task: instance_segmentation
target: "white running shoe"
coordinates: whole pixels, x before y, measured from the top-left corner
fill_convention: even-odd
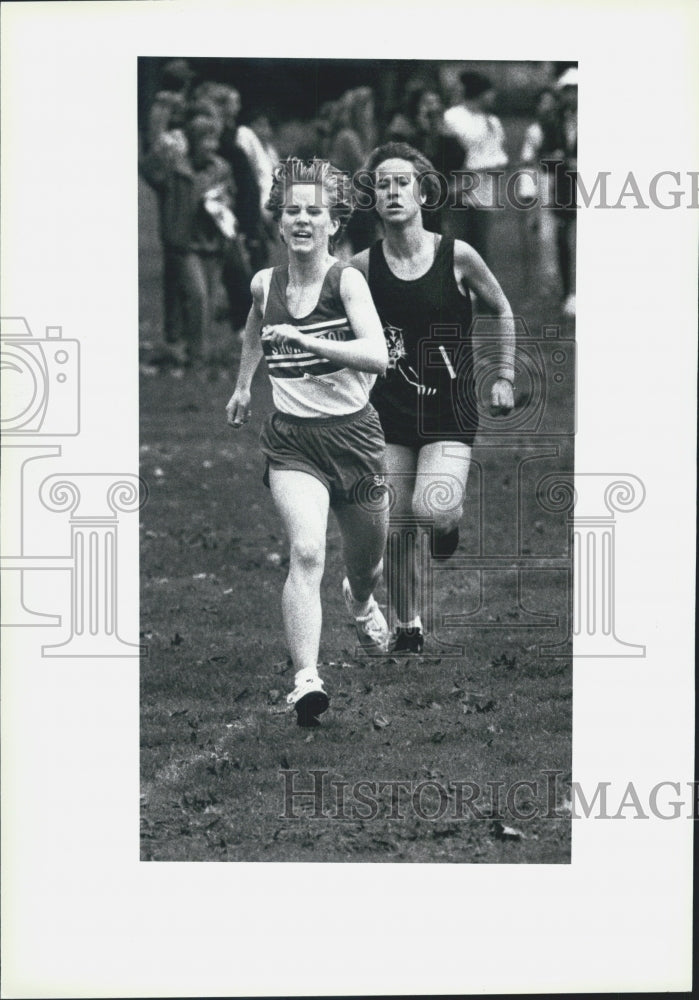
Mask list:
[[[353,596],[349,580],[344,578],[342,584],[342,591],[346,606],[355,623],[359,641],[362,646],[387,652],[391,635],[388,625],[373,595],[369,599],[367,610],[361,614],[357,614],[358,603]]]
[[[296,687],[287,697],[287,705],[296,710],[298,725],[308,727],[318,725],[318,716],[328,709],[330,699],[324,689],[322,679],[316,674],[296,679]]]

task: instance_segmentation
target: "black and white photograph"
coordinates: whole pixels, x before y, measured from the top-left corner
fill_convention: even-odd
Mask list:
[[[381,0],[349,6],[227,0],[4,3],[0,11],[2,499],[2,995],[9,997],[340,996],[683,992],[692,989],[693,834],[696,815],[694,662],[699,171],[697,8],[687,0],[668,5],[566,3],[390,5]]]
[[[143,860],[524,863],[569,863],[571,816],[572,640],[580,621],[573,617],[572,498],[575,397],[575,201],[572,195],[577,149],[577,65],[561,63],[210,59],[139,59],[139,313],[141,477],[149,486],[141,523],[142,752]]]

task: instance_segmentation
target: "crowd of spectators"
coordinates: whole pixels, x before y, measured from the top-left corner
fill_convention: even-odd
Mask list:
[[[163,261],[164,340],[182,365],[196,365],[206,357],[208,336],[220,290],[232,330],[241,330],[250,307],[250,275],[283,256],[275,224],[265,206],[280,153],[271,111],[259,107],[241,124],[241,96],[235,86],[197,78],[185,59],[172,59],[161,70],[160,87],[149,110],[140,163],[141,173],[157,193]],[[496,177],[507,169],[526,168],[518,188],[518,202],[555,206],[527,213],[527,233],[536,244],[543,271],[557,274],[564,314],[575,315],[574,260],[575,234],[574,182],[577,151],[577,74],[573,67],[541,91],[519,155],[508,154],[505,130],[494,109],[498,97],[493,83],[485,74],[467,69],[459,75],[460,90],[447,101],[437,80],[420,77],[408,83],[399,106],[377,115],[374,91],[366,86],[352,88],[335,101],[323,103],[294,148],[283,150],[284,154],[324,158],[354,177],[378,142],[405,141],[423,153],[445,179],[445,203],[426,214],[425,227],[468,241],[490,264],[493,216],[501,203],[502,189]],[[374,212],[356,211],[336,252],[346,258],[370,245],[379,234]]]

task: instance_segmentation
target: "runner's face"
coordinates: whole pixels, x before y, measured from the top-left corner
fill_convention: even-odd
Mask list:
[[[320,185],[309,183],[298,183],[290,186],[280,220],[280,231],[289,251],[303,256],[321,251],[327,252],[329,239],[338,231],[338,221],[331,218],[327,202],[327,195]]]
[[[376,167],[375,178],[376,210],[382,221],[389,223],[407,222],[419,214],[422,202],[417,175],[414,165],[409,161],[394,157],[383,162]]]
[[[416,117],[419,127],[425,131],[437,131],[441,123],[443,112],[441,101],[438,95],[432,92],[426,92],[422,97],[419,103]]]

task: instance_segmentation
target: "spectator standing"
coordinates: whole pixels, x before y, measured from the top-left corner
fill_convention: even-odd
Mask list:
[[[183,147],[185,143],[183,129],[189,89],[194,75],[185,59],[174,59],[166,63],[161,72],[161,88],[156,95],[149,113],[146,141],[146,153],[150,150],[156,142],[170,141]]]
[[[525,277],[531,278],[530,259],[535,262],[539,284],[543,283],[545,287],[555,286],[558,272],[556,238],[557,222],[551,206],[554,198],[554,177],[541,163],[553,159],[559,144],[559,108],[555,90],[547,85],[538,94],[535,112],[535,119],[526,129],[521,149],[519,166],[524,172],[520,176],[516,191],[517,202],[530,206],[519,212],[520,232],[524,243],[523,266]]]
[[[205,357],[211,320],[212,305],[224,253],[235,232],[235,221],[232,210],[231,172],[225,161],[216,154],[221,128],[216,120],[199,115],[188,122],[185,131],[187,150],[183,153],[168,145],[156,144],[143,160],[141,166],[144,176],[157,192],[160,200],[161,235],[167,267],[177,287],[182,311],[182,336],[184,341],[185,363],[193,365]]]
[[[559,147],[554,153],[555,164],[554,183],[555,196],[553,209],[557,222],[557,243],[559,267],[563,294],[563,315],[575,317],[576,219],[577,125],[578,77],[577,68],[571,67],[562,74],[556,85],[560,103],[559,124]]]
[[[485,261],[489,260],[489,235],[494,212],[498,206],[499,185],[496,177],[490,171],[501,171],[508,164],[504,130],[499,118],[492,113],[495,96],[494,86],[487,76],[479,72],[466,70],[461,74],[462,100],[446,111],[444,118],[447,131],[459,141],[464,152],[462,170],[467,172],[454,186],[454,206],[448,214],[450,234],[469,243]]]
[[[250,127],[259,140],[266,158],[269,180],[269,187],[264,187],[261,192],[265,199],[269,196],[275,168],[281,160],[280,155],[275,143],[275,133],[270,115],[267,111],[259,110],[254,115],[250,121]],[[278,235],[278,228],[271,214],[267,209],[265,200],[262,213],[262,224],[266,246],[266,264],[271,261],[272,256],[279,256],[281,247]],[[319,154],[316,148],[315,155]]]
[[[441,184],[440,194],[437,203],[446,195],[446,187],[450,178],[453,185],[453,172],[459,170],[463,161],[463,150],[458,140],[446,131],[444,119],[444,108],[439,92],[434,88],[425,86],[412,92],[408,113],[413,135],[412,146],[425,156],[444,180]],[[443,206],[423,212],[424,229],[434,232],[442,232],[444,226],[446,207]]]
[[[240,127],[238,121],[240,106],[240,96],[236,88],[226,88],[220,103],[223,122],[220,152],[230,167],[236,191],[235,211],[239,226],[239,236],[228,247],[224,262],[222,277],[229,306],[231,324],[236,331],[243,328],[251,305],[250,282],[253,271],[266,263],[267,257],[261,205],[261,191],[257,172],[239,141]]]
[[[194,74],[185,59],[175,59],[166,63],[161,72],[161,88],[156,95],[150,110],[145,140],[146,154],[156,151],[158,157],[166,159],[186,156],[187,142],[184,129],[186,120],[187,96]],[[177,268],[174,264],[172,256],[163,245],[163,268],[162,277],[164,342],[172,347],[182,340],[184,333],[183,307]],[[162,217],[163,203],[162,197],[158,202],[160,212],[159,229],[162,236],[164,222]]]
[[[346,92],[337,104],[334,133],[328,146],[328,157],[338,168],[353,177],[361,168],[368,154],[375,144],[377,133],[375,118],[375,105],[373,91],[368,87],[359,87]],[[352,216],[347,226],[346,235],[350,253],[355,253],[369,246],[374,238],[376,226],[373,212],[358,209]]]
[[[527,129],[520,158],[523,166],[530,167],[537,173],[537,188],[530,193],[538,196],[541,204],[539,242],[542,253],[541,267],[545,276],[557,269],[561,285],[564,315],[573,317],[575,313],[576,187],[575,178],[577,167],[577,68],[571,67],[561,75],[554,88],[544,88],[538,100],[536,121]]]

